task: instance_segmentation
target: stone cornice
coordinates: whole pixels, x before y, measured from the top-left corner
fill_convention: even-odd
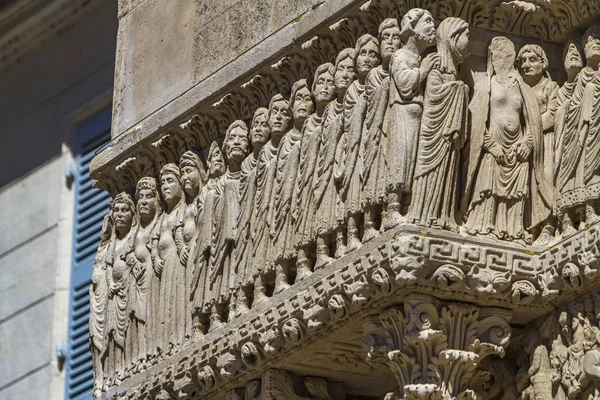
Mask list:
[[[384,233],[355,251],[341,258],[280,294],[272,297],[249,312],[199,339],[193,340],[179,350],[103,393],[103,399],[149,399],[161,390],[178,393],[180,400],[193,393],[203,399],[208,399],[235,387],[242,387],[246,382],[305,346],[352,322],[361,322],[377,311],[402,302],[409,293],[424,293],[443,300],[457,299],[480,306],[512,312],[511,324],[522,325],[545,314],[575,297],[597,289],[600,283],[600,224],[590,227],[547,249],[536,249],[437,231],[424,231],[413,226],[405,225]],[[585,289],[581,284],[585,278]]]

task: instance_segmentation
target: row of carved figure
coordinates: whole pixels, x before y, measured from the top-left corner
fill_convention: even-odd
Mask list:
[[[206,153],[188,149],[178,162],[163,165],[158,176],[140,178],[134,196],[125,192],[116,196],[104,225],[93,274],[90,331],[99,379],[144,366],[145,360],[166,354],[196,333],[203,333],[244,312],[378,235],[404,222],[527,243],[548,244],[560,219],[563,233],[574,230],[574,223],[596,222],[596,204],[600,194],[600,105],[593,101],[600,89],[600,26],[591,27],[582,38],[583,51],[577,40],[568,42],[563,58],[568,80],[561,88],[549,78],[547,56],[538,45],[525,45],[518,53],[508,38],[496,36],[489,45],[487,75],[476,84],[469,107],[470,89],[460,78],[459,66],[469,55],[469,24],[454,16],[443,20],[436,30],[432,16],[426,10],[412,9],[401,20],[387,19],[379,26],[378,38],[368,34],[359,37],[355,47],[342,50],[334,62],[318,66],[311,83],[301,79],[293,85],[289,99],[276,94],[267,108],[257,108],[249,128],[244,121],[235,121],[228,127],[222,146],[214,141]]]

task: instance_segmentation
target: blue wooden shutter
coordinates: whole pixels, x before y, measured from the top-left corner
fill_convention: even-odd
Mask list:
[[[107,212],[111,198],[106,192],[92,188],[93,182],[89,176],[89,167],[96,150],[110,140],[111,109],[108,109],[96,115],[79,126],[76,133],[76,155],[74,179],[75,202],[69,311],[68,342],[66,365],[66,376],[65,399],[70,400],[92,399],[93,385],[92,356],[89,347],[89,290],[95,253],[100,241],[100,235],[104,216]]]

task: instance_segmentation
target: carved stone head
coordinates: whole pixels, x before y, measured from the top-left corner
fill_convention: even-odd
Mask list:
[[[278,134],[280,135],[286,133],[290,128],[291,120],[289,103],[281,94],[277,94],[270,100],[269,111],[269,125],[271,134]]]
[[[225,173],[226,168],[224,158],[221,149],[216,141],[211,143],[208,155],[208,160],[209,174],[210,178],[216,179]]]
[[[290,107],[292,111],[292,115],[294,120],[294,123],[298,125],[304,122],[314,111],[315,107],[311,92],[305,79],[295,82],[292,88],[290,98]]]
[[[378,31],[378,37],[380,45],[380,53],[383,60],[389,61],[394,52],[401,47],[402,43],[399,26],[396,18],[386,18],[380,25]]]
[[[539,45],[533,44],[527,44],[520,49],[516,61],[521,74],[526,82],[530,84],[538,81],[545,75],[548,75],[548,61],[546,53]]]
[[[464,61],[470,55],[469,48],[469,26],[467,22],[459,18],[453,17],[448,17],[441,22],[436,32],[437,49],[440,60],[440,69],[445,72],[450,73],[456,72],[456,67]]]
[[[225,139],[223,145],[226,157],[229,164],[240,164],[249,153],[250,151],[250,145],[248,128],[245,122],[236,119],[229,127],[226,132]]]
[[[594,70],[598,69],[598,65],[600,62],[600,24],[596,24],[587,29],[584,34],[582,38],[582,43],[586,60],[586,65],[594,69]]]
[[[515,70],[515,64],[516,52],[514,43],[509,39],[503,36],[495,36],[492,40],[488,49],[488,72],[490,75],[504,71]]]
[[[124,192],[121,192],[114,198],[111,209],[111,214],[114,226],[118,235],[123,236],[129,232],[135,220],[135,207],[132,199],[130,195]]]
[[[178,203],[183,197],[183,189],[181,181],[181,173],[179,167],[173,163],[169,163],[162,167],[160,174],[161,191],[163,198],[169,209]]]
[[[381,64],[381,57],[379,49],[379,42],[376,38],[369,34],[364,34],[357,41],[355,49],[356,53],[355,68],[359,76],[363,78],[374,68]]]
[[[182,182],[185,193],[191,199],[195,198],[199,193],[201,184],[204,182],[206,173],[203,165],[198,154],[188,149],[181,157],[179,167],[180,167]]]
[[[142,177],[138,182],[136,186],[136,191],[135,195],[137,204],[137,210],[142,221],[147,222],[151,221],[160,211],[161,206],[160,205],[159,196],[156,179],[153,177]]]
[[[250,140],[252,145],[255,149],[260,148],[270,139],[269,114],[269,110],[263,107],[259,107],[255,112],[252,121],[252,126],[250,132]]]
[[[355,49],[351,48],[345,48],[336,57],[335,65],[334,80],[335,87],[338,92],[345,92],[356,78],[356,71],[354,65],[354,61],[356,57]]]
[[[563,61],[565,70],[567,73],[574,74],[578,73],[584,66],[583,59],[584,55],[583,49],[581,46],[581,39],[578,37],[572,37],[565,45],[563,49]]]
[[[330,63],[326,63],[319,66],[315,72],[314,79],[312,86],[312,92],[316,103],[321,104],[330,102],[335,97],[334,72],[334,66]]]
[[[418,42],[427,45],[433,45],[435,42],[436,32],[434,20],[430,12],[426,10],[418,8],[413,8],[404,15],[401,21],[401,38],[406,43],[410,37],[415,37]]]

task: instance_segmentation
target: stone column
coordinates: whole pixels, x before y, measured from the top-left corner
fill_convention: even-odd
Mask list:
[[[405,298],[404,305],[389,308],[364,323],[363,347],[371,361],[379,361],[387,364],[396,378],[399,388],[397,392],[388,394],[385,399],[467,399],[476,398],[470,382],[481,360],[491,354],[503,357],[511,335],[511,329],[508,322],[511,317],[511,311],[494,308],[481,308],[472,304],[452,302],[446,303],[427,295],[411,294]]]

